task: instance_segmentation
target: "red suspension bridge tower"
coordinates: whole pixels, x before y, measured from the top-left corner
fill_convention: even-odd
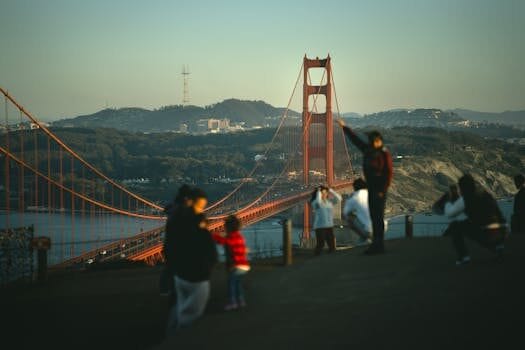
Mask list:
[[[332,99],[332,82],[331,59],[329,55],[324,59],[308,59],[305,54],[303,65],[303,71],[304,75],[303,86],[303,108],[302,117],[303,139],[303,184],[309,186],[310,164],[312,159],[324,159],[324,165],[327,185],[332,187],[334,180],[333,143],[334,143],[333,130]],[[321,139],[325,142],[319,147],[312,148],[310,144],[310,131],[312,124],[320,124],[324,126],[325,135]],[[309,68],[325,68],[326,79],[326,85],[310,85],[308,81]],[[324,95],[326,99],[326,110],[322,113],[310,111],[309,99],[312,94],[316,98],[320,95]],[[304,224],[303,239],[310,239],[310,205],[308,201],[304,205]]]

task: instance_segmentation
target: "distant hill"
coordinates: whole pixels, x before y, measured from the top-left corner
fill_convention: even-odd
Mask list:
[[[182,124],[186,124],[190,132],[202,131],[198,125],[198,121],[202,119],[214,118],[219,119],[227,118],[233,123],[244,122],[246,127],[260,126],[265,127],[273,127],[277,126],[285,110],[271,105],[263,101],[252,101],[233,99],[228,99],[218,103],[204,107],[175,105],[152,110],[136,108],[105,109],[95,113],[57,121],[52,124],[56,127],[63,127],[112,128],[134,132],[154,132],[179,131]],[[510,111],[499,113],[478,112],[464,109],[458,109],[445,111],[433,108],[421,109],[396,109],[365,115],[351,112],[341,114],[353,127],[380,127],[384,128],[407,127],[432,127],[453,130],[467,129],[481,136],[498,137],[519,137],[518,132],[514,128],[525,129],[525,111]],[[301,114],[292,110],[288,110],[289,124],[296,124],[300,121]]]
[[[472,121],[481,122],[487,122],[491,123],[500,124],[512,125],[520,127],[525,127],[525,110],[517,111],[507,111],[499,113],[494,113],[474,111],[465,109],[455,109],[450,112],[455,113],[461,117],[468,120]]]
[[[362,118],[349,118],[355,127],[379,126],[383,128],[406,127],[433,127],[442,128],[461,127],[468,126],[469,122],[465,119],[453,112],[443,111],[439,109],[419,109],[411,110],[398,109],[366,115]]]
[[[348,112],[346,113],[342,113],[342,117],[345,118],[354,118],[358,119],[363,117],[364,116],[358,113],[352,112]]]
[[[101,127],[112,128],[134,132],[154,132],[175,131],[179,130],[181,124],[187,124],[191,132],[197,130],[197,121],[201,119],[214,118],[220,119],[227,118],[232,122],[245,122],[247,127],[260,126],[276,126],[285,109],[274,107],[262,101],[249,101],[233,99],[228,99],[216,104],[204,107],[175,105],[152,110],[137,108],[105,109],[95,113],[57,121],[52,124],[56,127],[80,127],[97,128]],[[298,118],[300,114],[291,110],[287,113],[290,118]]]
[[[207,186],[206,191],[215,191],[212,198],[219,198],[232,189],[221,186],[216,180],[221,177],[240,178],[249,174],[255,163],[254,157],[267,147],[276,130],[268,128],[228,134],[188,135],[169,133],[159,133],[154,136],[111,129],[53,128],[58,137],[75,150],[85,159],[111,178],[118,179],[151,178],[151,185],[134,187],[132,189],[154,200],[168,199],[183,182]],[[525,146],[476,135],[470,132],[451,131],[440,128],[403,128],[381,129],[386,145],[394,156],[394,179],[388,202],[387,214],[405,213],[412,210],[426,210],[447,188],[449,184],[458,180],[462,173],[469,172],[488,189],[499,197],[510,196],[515,190],[511,176],[523,171]],[[283,160],[277,156],[284,150],[285,143],[277,142],[271,156],[266,159],[258,174],[274,175],[282,172]],[[353,145],[348,144],[354,171],[361,172],[362,155]],[[11,146],[15,149],[21,140],[25,143],[24,149],[30,154],[34,146],[32,138],[13,137]],[[56,148],[52,153],[52,164],[59,164],[60,154]],[[73,178],[81,178],[83,174],[79,173]],[[302,163],[296,161],[295,166],[300,167]],[[356,130],[361,137],[363,130]]]

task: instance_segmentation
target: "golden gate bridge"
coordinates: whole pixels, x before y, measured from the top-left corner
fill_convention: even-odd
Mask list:
[[[81,266],[91,259],[102,261],[125,259],[153,264],[163,259],[162,245],[165,217],[162,206],[131,191],[115,180],[108,177],[78,152],[72,149],[49,128],[28,111],[5,90],[0,88],[4,98],[4,120],[0,146],[0,158],[3,163],[0,167],[2,195],[0,199],[0,208],[4,213],[5,222],[0,226],[6,233],[13,228],[11,217],[17,214],[17,224],[23,226],[31,225],[35,214],[49,221],[61,221],[59,232],[53,232],[52,247],[61,250],[61,255],[51,263],[54,268],[66,268]],[[314,186],[322,182],[337,190],[351,187],[353,172],[346,140],[339,127],[335,133],[332,106],[333,99],[340,117],[330,55],[324,59],[310,59],[305,56],[287,106],[261,160],[276,157],[282,159],[282,169],[257,191],[250,187],[248,179],[259,179],[264,169],[264,160],[257,161],[246,177],[230,192],[207,208],[210,231],[223,231],[223,218],[234,212],[246,226],[268,218],[297,206],[303,206],[304,217],[301,241],[306,243],[310,238],[309,197]],[[134,218],[155,223],[154,228],[141,232],[124,232],[122,219],[119,228],[115,228],[109,243],[102,244],[96,239],[99,222],[109,222],[109,217]],[[302,75],[303,85],[303,107],[301,120],[293,120],[287,115]],[[320,82],[313,85],[310,70],[315,68],[323,70]],[[97,243],[95,248],[86,249],[86,242]],[[318,101],[320,95],[325,97],[324,109]],[[35,227],[37,235],[48,236],[50,232],[41,232]],[[79,221],[93,225],[79,225]],[[64,225],[66,215],[68,224]]]

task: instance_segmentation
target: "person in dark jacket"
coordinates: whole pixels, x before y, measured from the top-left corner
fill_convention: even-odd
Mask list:
[[[214,241],[208,229],[204,210],[207,204],[206,194],[201,189],[194,189],[191,194],[192,206],[180,212],[179,221],[173,221],[173,225],[176,225],[177,234],[174,235],[173,243],[175,248],[175,252],[169,266],[174,272],[174,276],[177,302],[172,308],[168,322],[167,333],[172,335],[179,328],[188,327],[203,314],[209,297],[210,285],[209,280],[213,266],[217,261],[217,253]]]
[[[338,119],[337,122],[342,127],[345,134],[350,140],[363,154],[363,170],[368,188],[368,201],[373,231],[373,240],[371,245],[364,253],[370,255],[380,254],[384,253],[384,213],[388,188],[392,181],[393,173],[392,158],[390,152],[384,147],[382,135],[377,131],[368,132],[368,144],[358,137],[351,128],[347,127],[343,119]]]
[[[511,233],[520,233],[525,234],[525,175],[519,174],[514,177],[514,182],[518,191],[514,197],[514,201],[513,212],[511,220]]]
[[[192,200],[191,198],[192,188],[184,183],[179,189],[173,201],[168,204],[164,209],[164,211],[168,218],[165,231],[165,235],[163,247],[164,255],[166,261],[165,266],[161,273],[159,284],[160,284],[160,292],[161,296],[171,296],[170,305],[174,303],[176,298],[174,284],[174,271],[173,266],[175,246],[174,243],[175,236],[178,232],[177,227],[177,223],[183,220],[182,218],[192,205]]]
[[[504,241],[506,234],[506,224],[502,213],[495,199],[485,190],[480,187],[470,174],[465,174],[459,179],[460,196],[454,202],[450,201],[445,206],[444,214],[450,218],[456,217],[462,213],[466,215],[467,219],[463,220],[452,221],[446,231],[451,237],[458,256],[457,265],[461,265],[470,262],[470,257],[467,248],[465,244],[464,237],[468,237],[494,252],[499,256],[503,255]]]

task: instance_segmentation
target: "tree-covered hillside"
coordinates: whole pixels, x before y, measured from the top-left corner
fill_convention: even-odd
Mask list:
[[[274,133],[275,129],[263,129],[230,134],[188,135],[169,133],[150,134],[125,132],[112,129],[54,128],[53,132],[88,161],[110,177],[119,180],[138,178],[147,178],[151,180],[149,187],[133,189],[155,200],[162,200],[171,195],[180,183],[189,182],[204,186],[214,191],[217,198],[232,187],[215,183],[213,179],[224,177],[234,179],[246,176],[255,164],[255,156],[264,152]],[[506,196],[513,192],[511,176],[525,169],[525,147],[499,140],[484,138],[467,132],[455,132],[432,128],[396,128],[382,130],[387,146],[395,157],[394,183],[389,200],[390,213],[411,210],[422,210],[450,184],[458,179],[462,172],[471,172],[497,196]],[[260,170],[268,174],[277,174],[283,169],[284,161],[277,156],[282,145],[276,142],[274,156],[264,161],[264,166]],[[359,173],[361,161],[361,154],[352,146],[350,150],[354,168]],[[48,142],[43,138],[38,144],[39,158],[44,162]],[[32,138],[26,138],[25,151],[30,152],[34,146]],[[58,163],[58,152],[54,152],[51,164]],[[13,137],[11,147],[16,150],[18,137]],[[46,169],[47,164],[42,163],[41,168]],[[69,173],[67,162],[65,172]]]

